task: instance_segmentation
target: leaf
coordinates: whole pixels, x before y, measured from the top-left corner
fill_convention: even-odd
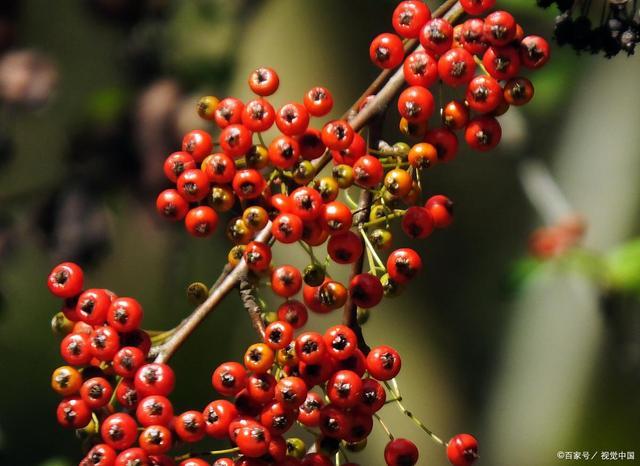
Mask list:
[[[608,281],[611,287],[618,290],[631,292],[640,294],[640,238],[620,245],[614,249],[605,256],[605,261]]]

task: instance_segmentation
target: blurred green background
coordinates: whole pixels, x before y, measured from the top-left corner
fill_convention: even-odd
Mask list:
[[[249,96],[245,78],[254,67],[264,65],[277,68],[282,83],[274,104],[298,98],[313,85],[327,85],[335,95],[335,117],[351,104],[377,72],[368,60],[368,42],[379,32],[390,30],[391,0],[181,0],[20,0],[3,2],[0,26],[0,297],[0,463],[8,465],[75,465],[81,456],[78,440],[55,424],[57,397],[49,388],[49,373],[62,362],[48,322],[59,304],[47,292],[43,282],[51,266],[61,259],[76,259],[87,267],[88,284],[138,298],[145,307],[147,328],[171,328],[191,310],[183,290],[191,281],[213,282],[226,258],[227,243],[222,232],[207,241],[188,238],[179,225],[166,225],[155,218],[154,197],[165,185],[160,168],[165,156],[178,147],[182,133],[197,126],[206,128],[195,114],[194,101],[203,94]],[[632,241],[638,233],[640,190],[640,61],[620,56],[610,61],[554,47],[552,63],[531,77],[537,92],[531,105],[503,117],[504,139],[499,150],[485,155],[462,150],[456,162],[430,170],[424,181],[426,194],[445,193],[456,201],[455,226],[415,245],[424,252],[425,271],[404,295],[375,309],[365,331],[370,344],[390,344],[402,351],[405,368],[399,379],[407,405],[443,438],[467,431],[480,439],[480,465],[542,466],[566,463],[555,458],[557,451],[634,451],[640,459],[639,332],[640,247]],[[174,399],[178,410],[203,407],[214,395],[210,382],[211,369],[227,358],[237,358],[254,337],[237,296],[230,296],[174,358],[179,381]],[[530,203],[520,181],[524,159],[546,162],[574,210],[584,215],[589,226],[582,251],[590,265],[574,257],[540,263],[526,257],[529,233],[548,219]],[[390,405],[383,413],[395,434],[415,440],[421,451],[420,465],[447,465],[443,451]],[[555,11],[537,9],[532,1],[498,2],[515,13],[526,31],[551,38]],[[381,465],[385,438],[377,426],[365,453],[352,456],[363,465]],[[299,252],[295,247],[276,250],[276,261],[297,263]],[[319,327],[337,319],[330,316],[312,320]],[[390,128],[388,142],[398,138]]]

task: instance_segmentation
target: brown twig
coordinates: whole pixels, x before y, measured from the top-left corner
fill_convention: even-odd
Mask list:
[[[261,307],[256,299],[254,295],[255,291],[255,287],[246,277],[241,280],[239,286],[239,293],[244,306],[248,313],[254,329],[263,339],[265,335],[265,327],[261,315]]]

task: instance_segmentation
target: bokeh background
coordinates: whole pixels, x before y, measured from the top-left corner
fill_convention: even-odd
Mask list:
[[[63,466],[76,464],[80,457],[79,441],[55,424],[56,395],[48,388],[50,372],[61,362],[49,321],[59,305],[47,292],[43,282],[51,266],[61,259],[75,259],[87,268],[88,284],[138,298],[145,307],[147,328],[170,328],[191,311],[184,290],[191,281],[213,282],[226,258],[227,243],[222,232],[207,241],[188,238],[179,225],[166,225],[155,218],[154,197],[166,185],[160,169],[164,157],[177,148],[183,132],[202,125],[193,109],[199,95],[249,97],[245,76],[257,65],[276,67],[283,83],[274,103],[297,99],[312,85],[326,85],[334,92],[336,116],[349,106],[377,72],[368,60],[368,42],[379,32],[389,30],[394,1],[370,0],[61,0],[3,0],[0,5],[0,464]],[[430,170],[423,181],[427,194],[445,193],[456,201],[455,226],[415,245],[424,253],[425,271],[405,294],[376,308],[364,330],[370,343],[394,345],[404,354],[404,370],[399,379],[407,405],[442,437],[469,431],[481,440],[481,465],[545,466],[566,463],[556,458],[557,451],[633,451],[640,459],[640,399],[638,395],[640,359],[640,247],[634,238],[639,234],[640,168],[640,60],[621,56],[608,60],[554,47],[552,63],[532,77],[537,93],[531,105],[503,117],[504,141],[499,150],[484,155],[463,150],[453,163]],[[254,336],[237,296],[230,296],[174,358],[178,375],[177,410],[204,406],[213,396],[209,372],[224,359],[237,357]],[[554,260],[532,259],[527,246],[531,232],[556,220],[559,213],[580,212],[589,226],[582,246]],[[419,465],[446,465],[444,452],[390,405],[383,413],[395,434],[416,440],[422,453]],[[551,38],[556,11],[538,9],[531,0],[500,1],[499,6],[513,10],[527,31]],[[364,465],[381,465],[384,436],[377,428],[366,452],[352,457]],[[299,263],[300,251],[293,247],[276,251],[277,261]],[[547,168],[563,195],[545,183]],[[390,143],[397,140],[392,120],[386,134]],[[336,320],[331,316],[313,321],[320,326]]]

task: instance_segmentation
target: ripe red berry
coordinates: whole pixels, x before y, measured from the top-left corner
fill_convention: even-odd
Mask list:
[[[274,376],[268,373],[263,373],[259,374],[252,374],[247,380],[247,386],[246,384],[247,393],[252,402],[254,402],[262,406],[274,399],[275,394],[276,380]]]
[[[353,355],[357,348],[357,338],[354,332],[348,327],[344,325],[337,325],[328,329],[323,336],[324,343],[327,351],[335,360],[345,360]]]
[[[260,196],[266,188],[266,181],[259,171],[252,169],[244,169],[242,170],[238,170],[234,176],[232,183],[233,189],[237,196],[242,199],[254,199]]]
[[[306,160],[313,160],[319,158],[324,154],[326,147],[322,141],[321,134],[319,130],[312,128],[308,128],[303,134],[299,135],[294,138],[299,145],[301,157]]]
[[[406,439],[398,438],[389,442],[385,448],[384,455],[386,464],[389,466],[412,466],[417,463],[419,456],[418,450],[414,443]]]
[[[443,54],[451,48],[453,40],[453,28],[449,21],[442,18],[433,18],[427,22],[420,32],[419,40],[423,47],[437,57]]]
[[[91,408],[79,397],[69,397],[60,402],[57,408],[57,418],[58,422],[62,427],[79,429],[87,425],[91,419]]]
[[[489,47],[483,56],[482,61],[485,68],[491,76],[498,80],[507,80],[517,75],[520,67],[520,57],[517,49],[509,46],[504,47]]]
[[[317,364],[322,360],[326,353],[326,349],[322,335],[315,332],[305,332],[298,336],[295,341],[296,354],[300,360],[310,364]]]
[[[472,18],[462,23],[460,31],[460,44],[464,49],[473,55],[482,56],[488,47],[489,46],[484,37],[484,20],[477,18]]]
[[[117,332],[114,328],[105,325],[105,326],[95,328],[91,333],[89,337],[90,345],[90,350],[92,357],[96,358],[101,361],[111,361],[120,348],[120,338]]]
[[[191,410],[183,413],[176,417],[173,424],[173,427],[178,437],[183,441],[189,443],[195,443],[202,439],[206,434],[204,417],[200,411]]]
[[[248,80],[249,86],[254,93],[260,96],[268,96],[274,94],[277,90],[279,86],[279,78],[276,72],[272,68],[264,67],[260,67],[251,72]]]
[[[341,202],[339,201],[334,201],[323,205],[319,219],[322,227],[332,235],[338,233],[349,230],[352,224],[352,214],[350,208]]]
[[[338,151],[348,149],[355,137],[355,133],[353,129],[349,124],[349,123],[343,120],[333,120],[324,125],[321,134],[322,141],[329,149]]]
[[[548,42],[540,36],[531,35],[523,38],[520,44],[520,57],[523,66],[530,69],[537,69],[545,65],[550,57],[550,48]]]
[[[438,73],[441,80],[446,84],[450,86],[461,86],[467,84],[474,76],[476,65],[473,56],[468,51],[463,48],[454,48],[449,50],[440,57],[438,61]]]
[[[76,312],[78,317],[84,322],[90,325],[101,325],[106,321],[108,310],[111,303],[111,300],[108,294],[102,289],[88,289],[79,296],[76,306]]]
[[[114,465],[117,455],[114,449],[108,445],[102,443],[94,446],[89,451],[85,457],[87,464],[83,463],[85,462],[79,463],[83,466],[108,466]]]
[[[212,376],[212,384],[215,390],[225,396],[233,396],[235,395],[245,388],[247,377],[246,369],[241,364],[234,362],[228,362],[222,364],[215,369]]]
[[[328,437],[341,439],[347,435],[351,427],[351,423],[350,416],[345,412],[332,405],[325,405],[320,411],[320,421],[319,426],[322,433]]]
[[[120,405],[124,408],[134,410],[137,406],[140,398],[135,388],[133,379],[122,379],[117,386],[115,391],[117,400]]]
[[[183,196],[188,202],[198,202],[205,198],[209,192],[209,181],[207,176],[199,169],[191,169],[185,171],[178,177],[177,184],[177,189],[181,196]]]
[[[189,203],[174,189],[166,189],[159,194],[156,201],[156,210],[164,219],[175,221],[183,220],[189,209]]]
[[[410,238],[419,239],[423,239],[429,236],[432,232],[434,228],[433,220],[428,210],[423,207],[413,206],[408,208],[402,220],[401,225],[402,229]]]
[[[447,197],[443,195],[435,195],[428,199],[425,205],[425,207],[430,213],[436,228],[444,228],[449,226],[453,221],[453,202]]]
[[[213,146],[211,135],[205,131],[199,130],[194,130],[187,133],[184,137],[182,143],[182,151],[186,152],[191,155],[196,162],[201,162],[206,156],[210,154]]]
[[[501,103],[503,99],[503,92],[501,87],[497,80],[490,76],[481,75],[475,77],[468,85],[466,93],[466,99],[469,106],[472,110],[481,113],[488,113],[494,111]]]
[[[271,262],[272,257],[270,245],[257,241],[252,241],[246,245],[244,253],[244,259],[250,269],[256,272],[261,272],[267,270]]]
[[[344,409],[354,407],[359,401],[362,390],[362,381],[356,373],[348,370],[341,370],[334,373],[327,383],[327,395],[333,405]]]
[[[268,147],[269,162],[275,167],[284,170],[289,170],[297,163],[300,158],[300,146],[297,140],[289,136],[284,135],[275,138]]]
[[[298,103],[288,103],[281,107],[278,111],[275,119],[278,129],[284,134],[288,136],[293,136],[303,134],[308,126],[310,117],[306,107]]]
[[[389,69],[394,68],[401,64],[404,57],[404,47],[401,39],[397,35],[389,33],[383,33],[374,38],[370,46],[369,53],[371,61],[380,68]]]
[[[327,251],[331,259],[335,262],[341,264],[346,264],[355,262],[363,253],[363,246],[361,238],[355,233],[351,231],[346,231],[332,235],[330,238],[327,245]]]
[[[515,38],[517,25],[514,17],[509,13],[505,11],[496,11],[486,16],[484,20],[484,33],[486,40],[495,46],[504,46],[510,43]]]
[[[367,378],[362,381],[362,389],[360,394],[360,398],[357,410],[365,412],[371,415],[380,410],[384,405],[386,401],[386,392],[384,388],[377,380],[371,378]]]
[[[143,309],[139,302],[133,298],[120,297],[122,298],[116,298],[110,305],[107,315],[107,323],[117,331],[125,333],[137,329],[140,325],[143,315]]]
[[[434,84],[438,77],[438,69],[437,62],[430,54],[423,50],[417,50],[408,56],[404,61],[403,70],[405,81],[412,86],[418,86],[429,87]]]
[[[256,99],[246,103],[242,112],[242,124],[249,130],[253,132],[263,132],[268,130],[273,124],[275,120],[275,111],[272,105],[265,99]]]
[[[143,366],[137,371],[134,382],[135,388],[139,395],[142,397],[153,395],[158,395],[167,396],[172,392],[175,385],[175,375],[170,366],[162,363],[150,363]]]
[[[309,391],[303,404],[299,407],[297,419],[300,423],[308,427],[318,427],[320,420],[320,411],[324,404],[322,396],[315,392]]]
[[[211,183],[222,184],[226,184],[231,182],[236,171],[235,163],[231,157],[223,153],[216,153],[209,156],[202,161],[201,169]]]
[[[183,171],[196,168],[196,163],[193,157],[188,152],[182,151],[175,152],[168,156],[164,163],[163,168],[165,175],[170,181],[175,183],[180,175]]]
[[[223,129],[232,124],[237,124],[241,123],[242,115],[244,104],[239,99],[230,97],[231,98],[226,98],[219,102],[214,113],[214,119],[219,128]]]
[[[502,134],[501,127],[497,120],[493,117],[487,116],[481,116],[475,118],[470,121],[465,130],[465,139],[468,145],[473,149],[480,151],[488,151],[496,147],[500,140]]]
[[[401,358],[397,351],[388,346],[379,346],[371,350],[366,359],[367,370],[371,376],[378,380],[383,381],[389,380],[395,377],[399,372],[401,368]]]
[[[435,106],[433,96],[429,90],[420,86],[411,86],[403,91],[398,98],[398,110],[401,116],[411,123],[421,123],[427,121],[433,113]]]
[[[534,92],[534,87],[529,79],[522,77],[510,79],[505,85],[503,95],[507,104],[517,106],[526,104],[533,98]]]
[[[321,214],[323,202],[320,194],[313,188],[304,186],[296,189],[290,195],[291,204],[290,211],[304,221],[310,221],[315,219]]]
[[[431,13],[425,2],[414,0],[406,0],[399,3],[395,9],[392,16],[392,24],[396,32],[401,36],[407,38],[417,38],[422,28],[431,17]]]
[[[169,452],[173,445],[173,439],[171,431],[167,427],[158,425],[157,425],[147,427],[140,433],[138,441],[140,446],[147,454],[156,455],[161,455]]]
[[[198,206],[188,211],[188,212],[185,218],[185,227],[190,234],[197,237],[206,237],[211,235],[216,229],[218,221],[218,215],[215,210],[207,206]]]
[[[495,0],[461,0],[460,3],[465,12],[471,15],[481,15],[486,11],[492,8],[495,4]]]
[[[281,213],[273,220],[271,230],[274,237],[279,242],[287,244],[294,243],[302,238],[303,230],[303,222],[297,215],[290,213]]]
[[[458,141],[456,136],[452,131],[447,128],[435,128],[427,132],[425,136],[424,141],[435,147],[438,155],[438,160],[442,162],[447,162],[453,160],[457,154],[458,146]]]
[[[307,110],[312,116],[319,117],[324,116],[330,112],[333,106],[333,99],[329,90],[323,87],[318,86],[309,90],[304,96],[303,103]]]
[[[138,404],[136,408],[136,418],[141,425],[145,427],[153,425],[158,425],[169,426],[172,421],[173,423],[174,411],[173,406],[169,399],[161,395],[151,395],[142,399]]]
[[[104,420],[100,428],[101,435],[104,442],[117,450],[122,450],[128,448],[136,441],[137,435],[137,425],[134,419],[129,415],[125,413],[117,413],[111,415]]]
[[[469,108],[467,103],[457,100],[452,100],[443,107],[442,114],[442,121],[445,126],[452,130],[458,130],[464,128],[467,124],[469,120]]]
[[[257,458],[267,453],[269,444],[271,440],[271,436],[267,430],[262,425],[254,425],[241,428],[235,440],[236,443],[242,454],[250,458]]]
[[[103,377],[94,377],[85,381],[80,388],[80,395],[89,408],[96,409],[106,405],[109,401],[113,392],[113,388],[109,382]]]
[[[468,434],[458,434],[449,441],[447,445],[447,457],[453,466],[471,466],[478,458],[478,442],[474,437]]]
[[[289,376],[291,377],[285,377],[279,380],[275,389],[275,399],[288,409],[297,410],[302,403],[306,400],[308,390],[304,380],[298,377]],[[319,336],[321,342],[321,336]]]
[[[273,292],[278,295],[287,298],[292,296],[298,293],[302,286],[302,277],[300,271],[295,267],[288,265],[284,265],[274,269],[271,275],[271,287]]]
[[[394,250],[388,257],[386,265],[390,278],[400,284],[408,283],[415,275],[421,271],[422,267],[422,261],[417,253],[413,249],[405,248]]]
[[[366,155],[361,157],[355,162],[353,167],[354,175],[354,180],[357,185],[366,188],[372,188],[378,185],[382,181],[384,174],[384,170],[381,162],[375,157],[370,155]]]
[[[234,158],[238,158],[244,155],[250,148],[252,144],[252,132],[244,126],[239,124],[233,124],[224,128],[220,134],[219,138],[220,148],[228,155]]]
[[[50,292],[56,296],[62,298],[70,298],[76,296],[82,291],[84,279],[83,271],[77,264],[70,262],[65,262],[56,266],[49,275],[47,280],[47,284]]]
[[[376,276],[368,273],[362,273],[353,277],[350,283],[349,292],[353,303],[362,308],[368,309],[376,306],[382,299],[384,292],[381,282]]]
[[[279,402],[273,402],[273,401],[265,406],[260,414],[260,423],[267,428],[272,435],[281,435],[290,429],[296,419],[297,411]]]
[[[216,439],[223,439],[228,437],[229,424],[238,416],[238,412],[234,404],[226,400],[215,400],[207,405],[203,412],[203,417],[205,421],[205,428],[207,435]]]
[[[279,306],[277,310],[278,319],[288,323],[295,329],[299,329],[305,325],[308,319],[308,313],[306,307],[300,302],[296,300],[288,300]]]

